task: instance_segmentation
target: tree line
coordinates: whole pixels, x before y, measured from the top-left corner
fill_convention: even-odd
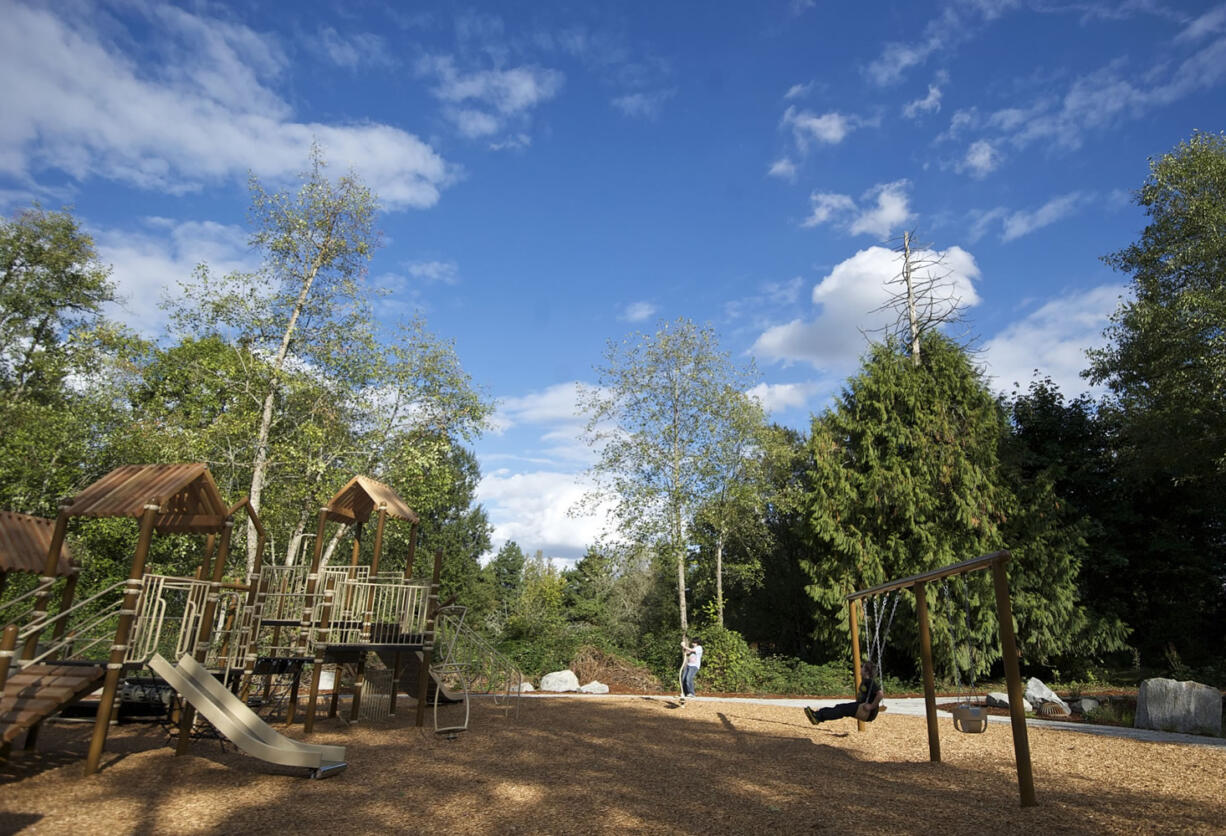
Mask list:
[[[251,181],[254,271],[216,276],[204,264],[165,302],[167,327],[159,335],[140,335],[105,318],[116,290],[90,239],[69,212],[32,207],[2,222],[0,233],[0,508],[53,517],[56,503],[121,463],[207,461],[226,497],[251,496],[274,537],[267,556],[236,548],[232,573],[241,576],[259,558],[286,564],[301,559],[314,510],[356,472],[390,483],[422,517],[420,573],[436,548],[444,552],[443,594],[470,606],[469,619],[533,674],[563,667],[585,646],[642,666],[663,679],[676,674],[680,634],[703,637],[707,689],[813,692],[842,688],[848,657],[847,593],[998,549],[1009,549],[1014,614],[1025,667],[1083,679],[1126,667],[1225,680],[1226,350],[1226,136],[1200,133],[1155,160],[1135,200],[1148,216],[1139,240],[1104,258],[1131,283],[1107,330],[1108,346],[1089,355],[1085,374],[1106,396],[1068,395],[1042,376],[1004,397],[991,392],[974,352],[944,328],[959,312],[936,262],[907,235],[895,297],[898,323],[878,336],[837,398],[802,431],[770,424],[750,392],[756,373],[721,351],[715,331],[681,318],[611,343],[582,402],[594,451],[593,491],[576,511],[611,508],[607,534],[567,571],[509,542],[483,567],[492,528],[473,495],[481,473],[469,447],[494,406],[463,370],[454,346],[415,317],[390,327],[373,316],[378,297],[365,280],[365,266],[378,245],[376,196],[354,175],[330,177],[317,150],[295,189],[272,192]],[[985,577],[968,576],[929,590],[938,665],[948,679],[990,674],[998,658],[991,588]],[[121,578],[130,558],[130,524],[111,520],[81,524],[72,540],[89,588]],[[879,601],[869,630],[893,618],[884,640],[886,674],[910,679],[919,653],[913,599]],[[151,556],[151,570],[181,574],[194,569],[199,545],[166,537]],[[389,526],[387,555],[404,555],[407,534]]]

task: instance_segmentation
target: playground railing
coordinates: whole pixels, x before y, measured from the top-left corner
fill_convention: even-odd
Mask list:
[[[0,624],[10,624],[29,620],[32,614],[33,606],[38,595],[47,592],[59,579],[55,577],[40,576],[37,582],[33,588],[0,604]]]
[[[344,581],[338,585],[334,599],[333,626],[330,642],[341,644],[394,644],[419,642],[426,629],[430,585],[407,581],[402,578],[371,581]]]
[[[462,671],[470,693],[492,695],[496,705],[518,712],[523,676],[511,660],[496,650],[483,638],[464,623],[465,607],[454,606],[441,608],[436,614],[435,625],[436,632],[434,645],[439,652],[440,660],[433,666],[440,675]]]

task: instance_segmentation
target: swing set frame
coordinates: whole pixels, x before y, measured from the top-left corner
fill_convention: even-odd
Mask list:
[[[890,581],[871,588],[856,591],[847,596],[856,692],[861,684],[861,659],[858,618],[861,600],[902,589],[910,589],[915,595],[919,631],[930,762],[941,762],[939,731],[936,703],[931,633],[926,588],[927,583],[982,570],[990,570],[993,576],[1003,663],[1006,677],[1012,733],[1022,807],[1036,806],[1036,802],[1025,714],[1022,705],[1023,697],[1016,640],[1012,616],[1006,566],[1011,557],[1009,551],[999,551],[926,572]],[[865,731],[865,722],[857,720],[857,730]]]

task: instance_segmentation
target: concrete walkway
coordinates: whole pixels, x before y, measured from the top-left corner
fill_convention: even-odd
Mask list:
[[[1142,741],[1216,747],[1226,752],[1226,739],[1195,735],[1120,727],[1027,718],[1027,726],[1055,729],[1072,732],[1133,739]],[[716,697],[688,697],[687,702],[718,702],[755,704],[794,708],[799,710],[805,706],[816,708],[836,705],[849,699],[827,699]],[[891,698],[886,697],[885,704],[889,714],[924,717],[926,713],[923,698]],[[610,695],[599,695],[605,698],[677,700],[677,695]],[[552,693],[532,692],[521,695],[527,698],[542,698],[565,697],[585,698],[590,695],[575,693]],[[988,715],[989,722],[1009,724],[1010,717]],[[956,697],[938,696],[938,702],[953,701]],[[949,713],[939,713],[942,722],[949,723]]]

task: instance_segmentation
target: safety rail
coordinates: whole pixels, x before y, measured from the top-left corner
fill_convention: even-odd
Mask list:
[[[345,580],[338,584],[335,592],[330,643],[343,644],[414,644],[420,642],[426,629],[430,584],[420,585],[391,579],[370,582]]]
[[[16,623],[25,620],[31,615],[35,599],[38,595],[47,592],[60,578],[41,576],[33,588],[15,597],[0,604],[0,624]]]
[[[492,695],[496,704],[508,709],[513,706],[517,712],[524,677],[511,660],[496,650],[483,638],[463,622],[467,607],[449,606],[438,609],[435,620],[435,645],[438,660],[431,668],[441,680],[462,674],[467,692]]]
[[[53,628],[54,635],[49,642],[39,644],[30,659],[16,659],[17,666],[25,667],[58,657],[99,661],[104,661],[114,637],[114,624],[119,615],[125,582],[121,581],[59,612],[38,614],[19,629],[17,637],[18,647],[23,646],[34,636],[41,638],[48,628]],[[94,649],[106,645],[102,653],[96,653]],[[103,625],[109,625],[109,631],[102,629]]]

